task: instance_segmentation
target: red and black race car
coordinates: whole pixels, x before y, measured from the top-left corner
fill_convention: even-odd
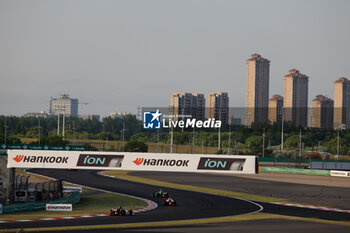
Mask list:
[[[165,206],[176,206],[176,201],[170,197],[166,199],[163,204]]]
[[[79,171],[78,170],[78,169],[67,168],[66,171],[67,172]]]
[[[117,209],[112,208],[110,211],[110,216],[130,216],[134,215],[134,214],[133,210],[129,209],[131,210],[125,210],[124,208],[120,207]]]

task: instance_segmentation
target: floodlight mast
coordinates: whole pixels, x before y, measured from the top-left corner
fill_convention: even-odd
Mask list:
[[[62,136],[64,141],[65,137],[65,121],[66,109],[66,105],[64,105],[58,112],[58,119],[57,134],[59,137],[60,133],[60,113],[62,110],[63,108],[63,117]],[[78,104],[88,105],[90,103],[86,102],[78,102]]]

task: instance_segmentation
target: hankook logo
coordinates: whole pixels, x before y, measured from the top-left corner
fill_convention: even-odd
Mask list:
[[[68,163],[68,158],[70,157],[64,156],[31,156],[17,155],[12,159],[15,161],[19,163],[19,162],[28,163]]]
[[[139,166],[139,165],[148,166],[171,166],[184,167],[188,167],[189,160],[171,159],[150,159],[138,158],[133,161],[133,163],[134,163]]]
[[[133,161],[136,165],[141,165],[144,160],[144,158],[137,158],[137,159]]]
[[[24,156],[25,155],[16,155],[13,159],[14,161],[19,162],[23,160]]]

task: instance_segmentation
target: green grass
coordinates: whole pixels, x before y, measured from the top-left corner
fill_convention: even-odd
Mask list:
[[[126,209],[138,209],[146,207],[147,205],[144,201],[116,194],[111,194],[99,192],[92,193],[90,190],[89,195],[81,196],[81,201],[78,203],[73,205],[73,211],[65,212],[51,212],[43,210],[20,212],[0,215],[0,220],[9,220],[30,219],[47,218],[54,217],[75,216],[95,214],[102,214],[109,213],[110,208],[116,208],[122,205]]]

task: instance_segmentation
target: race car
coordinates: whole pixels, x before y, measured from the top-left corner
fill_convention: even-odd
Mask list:
[[[160,190],[153,193],[152,195],[153,197],[162,198],[167,198],[169,197],[168,192],[166,192],[161,189]]]
[[[134,215],[134,214],[133,210],[129,209],[131,210],[126,210],[122,207],[121,206],[117,209],[112,208],[110,211],[110,216],[130,216]]]
[[[66,171],[67,172],[77,171],[78,169],[67,168]]]
[[[176,206],[176,201],[170,197],[166,199],[163,204],[165,206]]]

